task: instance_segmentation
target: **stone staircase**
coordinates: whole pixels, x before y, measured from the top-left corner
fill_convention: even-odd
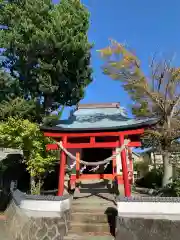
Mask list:
[[[114,239],[115,233],[115,227],[117,212],[115,202],[113,196],[107,192],[95,193],[99,191],[95,188],[90,187],[91,191],[81,192],[81,189],[85,189],[82,186],[79,193],[78,191],[74,194],[74,198],[72,204],[72,211],[71,228],[68,234],[63,240],[89,240],[93,239],[93,240],[97,239],[110,240]]]
[[[117,212],[115,203],[113,195],[108,192],[106,186],[100,183],[99,185],[96,183],[87,181],[83,183],[80,187],[80,191],[76,190],[73,195],[74,197],[72,203],[71,228],[67,236],[64,237],[64,240],[97,240],[95,239],[104,240],[113,240],[115,233],[115,227]],[[6,219],[2,218],[0,222],[0,240],[11,240],[8,235],[6,230]]]
[[[6,220],[4,216],[2,215],[0,215],[0,239],[3,240],[12,240],[12,238],[10,238],[10,237],[7,230],[6,225]]]
[[[117,213],[116,211],[116,207],[112,201],[102,198],[102,196],[92,196],[88,195],[90,196],[85,196],[77,197],[73,200],[72,207],[72,211],[71,228],[67,236],[64,237],[64,240],[113,240],[115,233],[115,221]],[[7,232],[6,224],[6,220],[2,218],[0,221],[0,240],[12,240]]]

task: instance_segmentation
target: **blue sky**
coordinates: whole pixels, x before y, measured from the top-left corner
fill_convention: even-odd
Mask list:
[[[175,0],[171,1],[167,0],[150,0],[152,1],[134,0],[81,0],[88,8],[91,14],[89,34],[89,40],[95,44],[94,48],[92,51],[92,66],[94,71],[93,76],[94,80],[92,84],[90,84],[86,90],[85,98],[80,102],[85,103],[108,102],[120,102],[121,105],[128,108],[130,103],[130,99],[121,87],[119,82],[115,82],[102,74],[101,68],[102,62],[96,50],[104,47],[108,45],[108,39],[112,38],[120,42],[124,42],[130,46],[136,53],[141,60],[143,69],[147,74],[148,70],[148,62],[151,56],[156,52],[162,53],[168,56],[176,55],[175,62],[180,64],[180,16],[179,12],[180,6],[180,0]],[[67,110],[64,115],[64,118],[67,114]]]

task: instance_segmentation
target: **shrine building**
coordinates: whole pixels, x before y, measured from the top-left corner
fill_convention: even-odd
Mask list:
[[[58,190],[58,195],[62,197],[64,190],[64,183],[66,166],[72,169],[70,176],[70,185],[73,186],[77,182],[89,179],[99,179],[116,180],[118,184],[124,184],[124,192],[126,197],[131,196],[131,185],[133,181],[133,174],[132,147],[141,147],[140,137],[144,132],[144,128],[148,128],[157,123],[157,119],[153,118],[141,119],[131,119],[127,117],[119,103],[112,103],[108,104],[79,104],[76,109],[72,112],[67,120],[59,120],[55,126],[51,127],[42,126],[41,129],[44,133],[44,136],[53,138],[57,143],[47,144],[47,150],[60,150],[60,164]],[[91,166],[84,164],[84,161],[92,164],[101,161],[111,158],[113,159],[103,164]]]

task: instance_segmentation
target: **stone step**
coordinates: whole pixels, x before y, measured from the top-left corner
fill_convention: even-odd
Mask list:
[[[72,215],[74,213],[78,213],[76,212],[86,214],[90,213],[88,214],[93,214],[101,212],[101,214],[106,214],[113,211],[113,212],[116,212],[116,214],[113,215],[117,215],[117,210],[114,208],[113,209],[114,210],[110,210],[113,208],[112,207],[98,208],[92,208],[90,209],[86,207],[81,208],[79,207],[75,207],[77,208],[72,208],[71,211]]]
[[[98,235],[96,234],[95,236],[91,234],[84,234],[86,235],[80,234],[82,235],[74,234],[69,234],[63,238],[65,239],[63,240],[114,240],[114,237],[110,235]]]
[[[88,209],[86,210],[90,209],[90,210],[92,209],[97,211],[99,209],[101,211],[103,211],[103,209],[112,208],[116,208],[114,209],[118,208],[114,205],[112,204],[106,204],[108,203],[102,204],[95,203],[89,204],[78,203],[76,204],[72,204],[71,209],[82,209],[80,208],[84,209]]]
[[[117,206],[112,203],[103,203],[95,202],[87,203],[79,202],[75,202],[77,203],[72,203],[72,208],[80,207],[85,208],[85,207],[89,208],[93,208],[97,209],[95,208],[99,208],[103,207],[101,208],[108,207],[115,207]]]
[[[1,214],[0,212],[0,221],[6,221],[7,219],[7,218],[3,213]]]
[[[102,212],[114,210],[114,212],[117,208],[114,204],[110,203],[100,203],[102,204],[96,203],[87,204],[81,203],[75,203],[75,204],[73,203],[71,208],[72,210],[72,212],[86,212],[84,211],[91,212]]]
[[[105,181],[102,179],[81,179],[80,183],[81,181],[81,184],[102,184],[103,183],[104,185]]]
[[[84,196],[80,197],[82,195],[80,194],[79,193],[79,197],[74,197],[72,201],[72,204],[92,204],[90,205],[95,204],[114,204],[115,206],[116,201],[114,197],[112,196],[105,195],[105,194],[101,196],[95,196],[97,197],[86,195],[88,196]]]
[[[101,212],[97,213],[99,212],[93,213],[93,212],[84,214],[84,212],[74,212],[73,214],[72,212],[71,221],[74,222],[91,223],[107,223],[108,221],[107,215]]]
[[[69,234],[62,239],[64,240],[84,240],[84,236],[83,236],[76,234]],[[87,238],[86,237],[86,239],[87,239]]]
[[[0,220],[0,240],[12,240],[12,238],[10,237],[6,228],[6,222],[2,220]]]
[[[103,202],[112,202],[112,201],[116,202],[115,198],[117,197],[113,194],[108,193],[110,192],[106,193],[108,192],[104,193],[101,193],[97,192],[96,194],[86,193],[79,192],[79,191],[77,188],[75,192],[74,191],[74,196],[73,201],[80,201],[82,200],[84,202],[90,202],[96,200],[94,201]]]
[[[80,204],[85,204],[83,205],[88,204],[86,205],[92,204],[90,205],[95,204],[103,205],[106,204],[111,204],[115,205],[116,201],[115,203],[115,200],[111,199],[113,200],[109,200],[93,199],[87,199],[83,198],[85,199],[81,198],[83,199],[73,199],[72,201],[72,205],[75,204],[73,205]]]
[[[87,188],[92,188],[96,189],[101,188],[99,189],[103,188],[107,188],[108,185],[103,184],[105,183],[99,182],[101,183],[81,183],[79,188],[81,189],[85,188],[89,189]]]
[[[77,212],[72,212],[72,214],[71,218],[72,222],[92,223],[106,223],[112,221],[110,222],[116,221],[117,211],[116,209],[108,209],[104,212],[96,211],[91,211],[87,210],[85,213],[85,211]]]
[[[104,193],[109,193],[109,190],[105,188],[81,188],[79,189],[80,193],[89,193],[93,194]]]
[[[103,236],[103,233],[107,233],[106,236],[109,232],[110,235],[110,225],[107,223],[100,224],[96,223],[98,224],[86,223],[77,223],[79,222],[75,223],[73,222],[72,221],[70,229],[70,233],[94,233],[94,234],[98,233],[102,233]],[[115,227],[116,226],[111,226],[113,232]]]
[[[83,197],[85,198],[81,197],[83,198],[77,198],[79,199],[74,198],[72,201],[73,204],[79,203],[88,204],[93,204],[91,203],[100,204],[107,204],[112,203],[110,204],[114,204],[117,202],[113,199],[107,199],[109,200],[104,199],[100,199],[96,198],[96,199],[88,197],[87,198]]]

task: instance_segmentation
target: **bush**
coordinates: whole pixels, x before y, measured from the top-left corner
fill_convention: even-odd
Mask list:
[[[143,177],[142,178],[137,180],[136,183],[137,186],[147,188],[151,188],[156,189],[154,188],[159,188],[161,187],[162,179],[162,170],[160,169],[153,169],[149,172]]]
[[[6,122],[0,122],[0,145],[3,147],[7,147],[19,149],[23,151],[24,159],[28,171],[31,177],[31,193],[36,193],[40,192],[40,188],[42,185],[43,180],[46,174],[51,171],[54,165],[56,158],[55,154],[51,152],[46,152],[46,144],[51,140],[44,137],[38,125],[34,123],[32,123],[28,120],[19,119],[10,117]]]
[[[147,173],[149,169],[148,163],[144,161],[142,162],[138,162],[134,164],[134,169],[135,171],[139,171],[143,173]]]
[[[159,195],[167,197],[180,197],[180,177],[177,178],[170,183],[165,187],[158,192],[158,196]]]

